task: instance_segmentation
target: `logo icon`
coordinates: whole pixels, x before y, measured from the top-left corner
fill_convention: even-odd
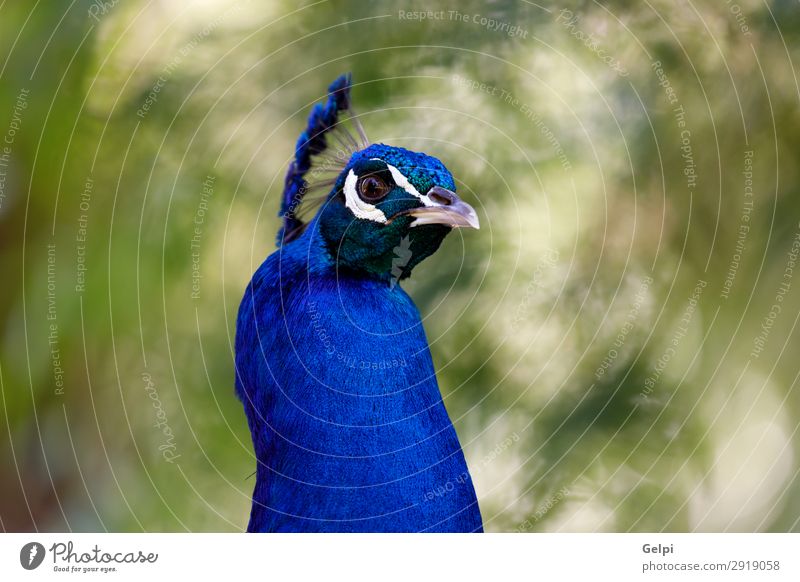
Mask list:
[[[403,270],[409,263],[412,257],[411,244],[409,236],[405,236],[400,241],[399,245],[393,248],[394,256],[392,262],[391,273],[390,288],[394,288],[403,274]]]
[[[29,542],[23,546],[20,552],[20,562],[23,568],[27,570],[33,570],[40,566],[45,557],[45,549],[43,545],[37,542]]]

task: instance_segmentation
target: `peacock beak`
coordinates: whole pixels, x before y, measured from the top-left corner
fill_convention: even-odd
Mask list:
[[[425,194],[429,203],[422,207],[405,211],[401,214],[413,216],[417,219],[409,225],[412,227],[430,224],[440,224],[449,226],[453,228],[466,227],[479,229],[479,220],[476,212],[472,206],[461,200],[454,192],[436,185]]]

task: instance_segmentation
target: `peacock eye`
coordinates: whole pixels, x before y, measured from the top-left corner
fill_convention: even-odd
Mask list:
[[[358,185],[358,191],[361,198],[367,202],[376,202],[386,196],[390,188],[380,177],[374,175],[371,175],[360,178]]]

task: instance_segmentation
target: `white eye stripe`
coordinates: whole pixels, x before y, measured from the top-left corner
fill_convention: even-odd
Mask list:
[[[344,186],[345,200],[345,204],[357,218],[365,219],[381,223],[386,223],[387,219],[384,213],[375,206],[362,200],[357,193],[356,188],[358,177],[351,168],[346,178]]]
[[[438,205],[434,202],[426,195],[421,194],[399,170],[394,166],[385,162],[389,171],[397,186],[401,187],[408,193],[416,197],[422,201],[425,206],[434,206]],[[384,162],[380,158],[370,158],[370,160]]]
[[[402,188],[408,193],[416,197],[422,201],[425,206],[435,206],[436,204],[430,200],[427,195],[422,195],[397,168],[387,163],[387,167],[391,174],[393,179],[398,186]]]
[[[356,188],[359,178],[351,168],[346,178],[344,186],[345,198],[346,205],[357,218],[365,219],[380,223],[387,223],[387,219],[384,213],[374,205],[362,200],[358,194]],[[399,170],[394,166],[387,163],[386,165],[391,175],[393,180],[398,187],[402,188],[409,194],[419,199],[427,207],[439,205],[426,195],[421,194]],[[384,161],[379,158],[371,158],[371,160]]]

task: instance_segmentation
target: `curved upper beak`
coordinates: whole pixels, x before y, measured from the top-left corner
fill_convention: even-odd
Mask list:
[[[473,207],[459,198],[454,192],[436,185],[426,193],[426,197],[433,204],[402,212],[401,214],[412,216],[416,218],[409,226],[413,227],[429,224],[442,224],[453,228],[464,227],[479,229],[479,219]]]

